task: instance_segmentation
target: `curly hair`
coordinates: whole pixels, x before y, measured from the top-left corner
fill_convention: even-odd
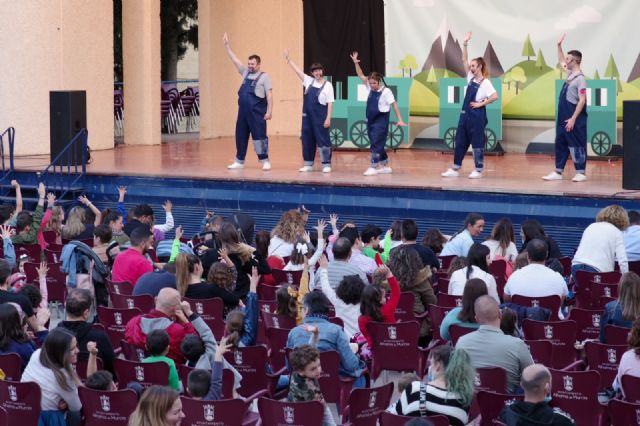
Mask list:
[[[216,285],[229,291],[232,291],[235,283],[234,279],[233,268],[229,266],[222,262],[214,262],[210,268],[207,277],[207,282]]]
[[[296,371],[302,371],[311,363],[315,361],[320,358],[320,353],[317,348],[307,344],[295,347],[289,356],[289,361],[293,370]]]
[[[278,237],[289,243],[294,243],[298,236],[302,236],[304,232],[305,222],[303,216],[298,210],[293,209],[284,213],[271,233],[271,237]]]
[[[363,290],[365,286],[365,284],[359,276],[355,275],[356,276],[345,276],[339,284],[336,290],[336,294],[343,302],[347,304],[356,305],[360,302],[360,298]]]
[[[423,268],[421,258],[415,249],[407,245],[402,245],[391,251],[388,263],[389,268],[397,279],[399,283],[400,287],[403,291],[414,286],[419,271]]]
[[[422,240],[422,245],[431,248],[435,254],[439,254],[442,250],[444,245],[447,241],[446,237],[444,236],[438,228],[432,228],[427,231],[424,236]]]
[[[611,205],[606,207],[599,211],[596,217],[596,222],[607,222],[613,225],[617,228],[622,231],[629,227],[629,220],[628,215],[625,209],[618,205]]]

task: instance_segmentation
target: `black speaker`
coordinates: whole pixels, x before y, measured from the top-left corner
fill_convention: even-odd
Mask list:
[[[86,113],[86,91],[50,91],[50,158],[52,162],[63,150],[75,135],[82,129],[87,127]],[[74,149],[60,159],[59,165],[78,165],[82,163],[82,143],[76,143]]]
[[[640,101],[635,100],[633,101],[623,101],[623,174],[622,185],[623,189],[636,190],[640,189],[640,167],[638,167],[640,160]]]

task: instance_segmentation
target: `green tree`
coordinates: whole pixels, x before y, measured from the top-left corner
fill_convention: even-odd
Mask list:
[[[528,61],[529,61],[532,56],[535,56],[535,51],[532,44],[530,39],[530,35],[528,34],[524,43],[521,55],[526,56]]]
[[[409,76],[411,79],[412,75],[412,70],[417,68],[418,66],[415,55],[407,54],[403,60],[406,68],[408,68],[409,72]]]
[[[595,80],[599,80],[601,79],[599,74],[598,70],[596,70],[593,78]]]
[[[507,90],[510,90],[510,86],[513,81],[511,74],[511,71],[507,72],[503,75],[503,83],[506,84],[507,84]]]
[[[401,68],[402,72],[402,76],[404,79],[405,75],[405,72],[406,64],[404,59],[401,59],[399,63],[399,67]]]
[[[436,74],[433,66],[431,66],[428,72],[427,79],[427,83],[437,83],[437,76]]]
[[[123,69],[122,62],[123,64],[122,51],[122,0],[113,0],[113,23],[114,27],[113,31],[114,59],[114,81],[119,82],[123,81]]]
[[[538,49],[538,51],[536,61],[536,66],[540,69],[547,66],[545,59],[541,50],[542,49]]]
[[[511,78],[515,84],[516,88],[516,96],[519,92],[519,89],[521,84],[525,83],[527,79],[525,73],[524,69],[522,67],[516,66],[518,67],[514,67],[511,71]]]
[[[617,93],[620,93],[622,90],[622,88],[619,77],[620,77],[618,69],[616,63],[612,54],[611,53],[605,70],[604,77],[610,79],[615,79],[617,87]]]
[[[198,45],[197,0],[161,0],[161,76],[162,80],[177,80],[177,62],[183,58],[189,45],[197,49]]]
[[[559,79],[563,79],[563,73],[567,72],[561,63],[557,63],[556,66],[556,68],[559,72]]]

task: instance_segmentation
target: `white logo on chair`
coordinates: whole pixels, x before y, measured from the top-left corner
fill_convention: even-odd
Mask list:
[[[289,285],[293,284],[293,274],[289,273],[287,273],[286,275],[287,277],[287,281]]]
[[[129,298],[127,298],[126,301],[128,308],[131,309],[135,308],[134,301],[133,299]]]
[[[539,300],[535,299],[531,300],[531,306],[537,308],[541,305],[540,304]]]
[[[277,317],[273,317],[272,319],[274,327],[276,328],[280,328],[279,321]]]
[[[238,351],[237,351],[235,352],[234,353],[234,358],[236,365],[240,365],[244,363],[243,362],[242,352]]]
[[[573,389],[573,378],[570,376],[563,376],[563,380],[564,388],[565,390],[571,392]]]
[[[477,373],[475,373],[474,378],[474,386],[481,386],[481,384],[480,375]]]
[[[599,327],[600,325],[601,315],[599,314],[593,314],[592,317],[592,325],[595,327]]]
[[[109,412],[110,410],[110,397],[105,395],[101,395],[103,396],[100,396],[100,403],[101,409],[105,412]]]
[[[553,326],[549,325],[545,325],[544,328],[544,333],[545,339],[552,339],[553,337]]]
[[[372,391],[370,395],[369,400],[368,406],[369,408],[373,408],[375,406],[377,398],[377,391]]]
[[[604,289],[604,293],[605,297],[611,297],[611,288],[607,286],[605,286]]]
[[[593,281],[597,283],[601,283],[601,276],[599,275],[594,275],[593,277]]]
[[[290,424],[294,423],[294,409],[290,406],[284,406],[283,409],[284,419],[286,423]]]
[[[136,366],[134,367],[135,373],[135,377],[137,381],[144,381],[145,377],[144,372],[144,368],[141,366]]]
[[[195,305],[197,314],[200,315],[202,315],[204,311],[203,306],[204,305],[200,302],[196,302]]]
[[[17,394],[17,390],[15,386],[11,385],[8,386],[8,391],[10,400],[15,402],[18,399]]]
[[[639,423],[640,423],[640,409],[636,409],[636,422]]]
[[[269,309],[269,305],[265,304],[262,307],[263,311],[266,312],[270,312]]]
[[[114,285],[114,289],[116,294],[121,294],[120,291],[120,289],[118,285]]]
[[[462,306],[462,299],[455,299],[456,307],[457,307],[461,308]]]
[[[145,358],[145,354],[143,349],[137,348],[135,349],[136,353],[139,359],[139,361],[141,361]]]
[[[215,416],[214,415],[214,406],[211,404],[207,404],[203,406],[204,415],[204,419],[209,422],[213,421]]]
[[[610,363],[617,364],[617,355],[616,350],[612,348],[608,348],[607,350],[607,354],[608,362]]]
[[[394,326],[389,326],[388,329],[388,335],[390,339],[395,340],[397,337],[397,328]]]
[[[118,324],[118,326],[122,325],[122,315],[120,312],[116,312],[115,314],[114,312],[114,320],[117,326]]]

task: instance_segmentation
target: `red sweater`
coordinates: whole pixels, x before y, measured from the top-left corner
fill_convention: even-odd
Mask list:
[[[396,323],[397,321],[395,317],[395,311],[400,299],[400,288],[396,278],[393,276],[387,279],[391,290],[390,296],[385,304],[380,308],[384,323]],[[368,316],[361,315],[358,319],[359,328],[363,336],[365,337],[370,348],[372,347],[372,340],[367,330],[367,324],[373,319]]]
[[[147,272],[153,272],[153,266],[141,253],[133,249],[127,249],[116,256],[112,272],[112,281],[119,282],[128,281],[134,286],[135,286],[139,278]]]

